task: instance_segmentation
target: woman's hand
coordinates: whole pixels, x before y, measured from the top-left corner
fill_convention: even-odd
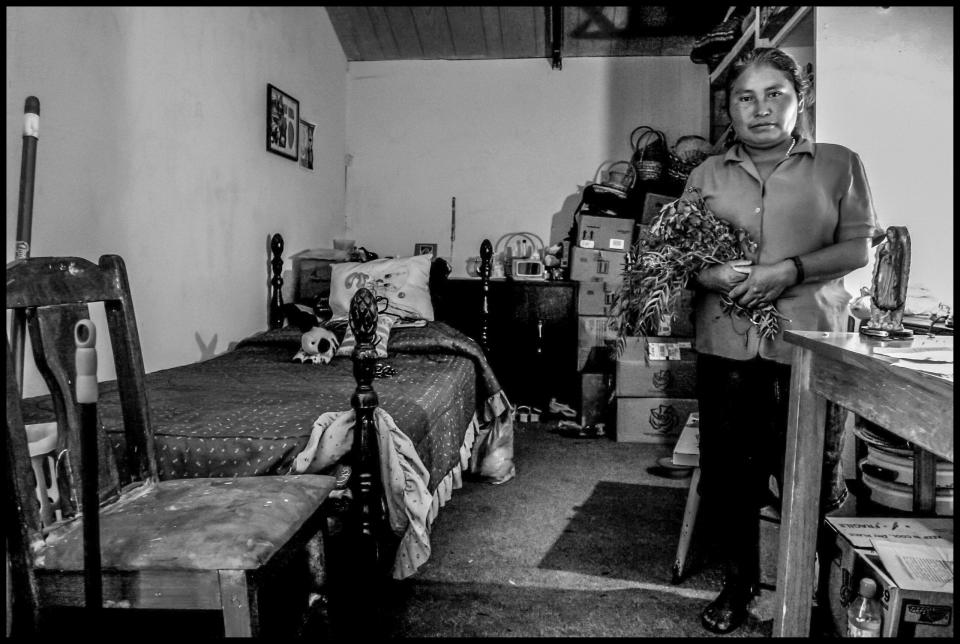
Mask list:
[[[796,269],[792,262],[787,260],[776,264],[758,265],[752,266],[748,269],[749,273],[743,281],[736,285],[726,294],[740,305],[748,309],[773,303],[781,294],[784,290],[793,284],[796,278]]]
[[[715,264],[701,271],[697,276],[697,281],[706,289],[722,293],[727,293],[733,288],[747,278],[750,269],[744,267],[748,267],[753,263],[749,260],[743,259],[730,261],[720,264]]]

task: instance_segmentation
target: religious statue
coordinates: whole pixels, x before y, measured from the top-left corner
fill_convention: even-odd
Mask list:
[[[911,255],[910,238],[906,227],[892,227],[887,228],[886,238],[876,249],[875,264],[870,295],[870,318],[868,323],[861,328],[862,333],[878,337],[905,338],[912,337],[912,331],[903,328],[902,321],[904,306],[906,301]]]

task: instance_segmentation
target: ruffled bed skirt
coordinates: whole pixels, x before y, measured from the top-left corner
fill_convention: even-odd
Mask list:
[[[480,411],[481,419],[475,413],[470,422],[461,445],[459,462],[445,475],[433,492],[430,509],[426,516],[425,529],[429,533],[440,510],[452,497],[454,491],[462,488],[464,472],[480,475],[484,480],[493,484],[504,483],[515,476],[515,466],[513,462],[513,408],[502,391],[489,397]],[[403,579],[412,575],[425,563],[430,553],[429,539],[417,538],[415,527],[412,522],[407,528],[399,546],[393,569],[393,578]]]

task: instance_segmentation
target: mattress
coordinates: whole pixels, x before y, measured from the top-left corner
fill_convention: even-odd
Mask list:
[[[308,442],[314,421],[324,412],[348,410],[356,386],[351,358],[337,356],[326,366],[292,360],[302,333],[289,327],[256,334],[238,344],[236,348],[205,361],[146,374],[148,398],[161,478],[250,476],[288,473],[294,458]],[[395,375],[373,380],[380,405],[409,438],[430,474],[429,490],[432,494],[445,476],[460,463],[462,445],[475,414],[481,415],[489,400],[503,394],[477,342],[442,322],[431,322],[421,328],[394,328],[388,346],[389,357],[379,361],[393,368]],[[98,414],[111,444],[119,454],[124,442],[116,381],[101,383]],[[24,401],[25,422],[32,423],[53,420],[52,402],[46,397]]]

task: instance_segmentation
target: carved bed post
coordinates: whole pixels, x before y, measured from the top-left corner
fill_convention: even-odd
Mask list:
[[[489,289],[492,264],[493,247],[489,239],[484,239],[480,248],[480,257],[481,261],[478,271],[481,281],[481,303],[480,326],[479,343],[485,354],[490,356],[489,323]]]
[[[353,499],[350,512],[349,527],[361,573],[356,579],[360,583],[374,579],[380,570],[385,558],[382,551],[386,520],[380,471],[380,463],[374,414],[378,404],[378,396],[372,385],[375,370],[376,352],[374,345],[378,316],[375,298],[370,290],[361,287],[351,299],[349,322],[357,341],[353,354],[353,368],[357,386],[351,400],[351,405],[356,414],[352,448],[353,472],[349,484]]]
[[[284,318],[282,311],[283,301],[281,290],[283,284],[282,273],[283,262],[282,255],[284,247],[284,242],[282,236],[278,233],[272,236],[270,246],[273,255],[271,262],[273,276],[271,280],[271,292],[269,310],[269,329],[277,329],[282,327]]]

